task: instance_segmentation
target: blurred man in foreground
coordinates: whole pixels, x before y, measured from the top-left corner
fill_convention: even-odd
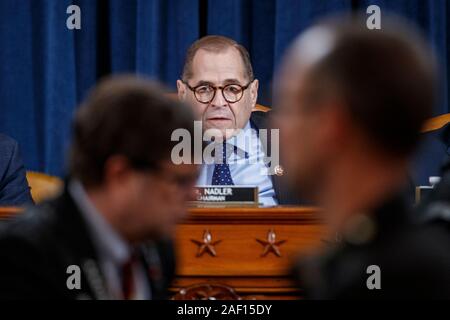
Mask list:
[[[21,206],[29,204],[34,204],[30,193],[30,189],[26,177],[26,172],[17,142],[13,139],[0,133],[0,206]]]
[[[83,106],[78,110],[74,125],[74,135],[69,162],[69,178],[61,196],[26,212],[0,232],[0,299],[30,298],[45,299],[162,299],[173,274],[174,266],[172,247],[167,239],[172,234],[175,224],[185,213],[187,200],[193,199],[193,187],[197,178],[197,168],[193,165],[174,165],[171,160],[172,132],[179,128],[187,129],[192,134],[194,118],[188,108],[164,97],[163,93],[150,82],[130,77],[108,79],[95,88]]]
[[[202,122],[203,131],[217,131],[221,133],[220,139],[224,146],[218,148],[223,150],[213,163],[205,163],[202,167],[197,185],[249,185],[258,187],[260,202],[264,205],[291,204],[300,202],[284,184],[284,171],[274,158],[278,153],[278,149],[272,148],[270,131],[267,136],[267,144],[262,143],[262,129],[268,129],[268,121],[265,113],[260,111],[253,111],[257,101],[259,84],[254,75],[248,51],[234,40],[226,37],[213,35],[204,37],[193,43],[187,52],[182,77],[177,83],[179,99],[193,105]]]
[[[281,80],[277,94],[279,111],[278,120],[283,127],[281,141],[286,144],[280,148],[284,152],[287,169],[310,198],[322,205],[333,236],[337,234],[337,242],[320,255],[300,260],[295,272],[307,297],[315,299],[358,298],[450,298],[450,240],[439,228],[420,228],[410,223],[409,211],[403,202],[402,192],[407,180],[408,161],[418,141],[421,128],[431,113],[434,90],[433,60],[421,40],[401,25],[390,26],[385,17],[382,30],[367,30],[364,20],[344,20],[331,21],[311,28],[296,40],[288,55],[281,72]]]

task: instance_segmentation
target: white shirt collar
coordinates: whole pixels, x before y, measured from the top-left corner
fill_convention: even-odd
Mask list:
[[[88,225],[89,230],[94,242],[94,245],[103,258],[110,259],[117,265],[121,266],[129,259],[131,252],[129,245],[126,242],[112,227],[105,219],[90,200],[85,190],[80,182],[75,180],[69,182],[68,190],[75,202]]]

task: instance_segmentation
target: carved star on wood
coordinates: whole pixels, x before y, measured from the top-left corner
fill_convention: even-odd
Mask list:
[[[287,241],[288,240],[284,240],[276,241],[276,235],[273,229],[270,229],[267,235],[267,240],[256,239],[256,241],[263,245],[264,247],[263,253],[260,256],[265,257],[269,252],[273,252],[276,256],[281,257],[281,253],[279,247],[281,245]]]
[[[190,240],[197,245],[198,245],[198,250],[196,256],[198,257],[202,256],[205,252],[209,254],[214,257],[216,257],[215,245],[216,245],[222,241],[223,240],[220,240],[212,241],[212,236],[209,230],[205,230],[203,235],[203,239],[204,240],[200,241],[193,239]]]

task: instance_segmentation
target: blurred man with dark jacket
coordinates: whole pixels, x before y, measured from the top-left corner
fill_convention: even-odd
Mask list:
[[[74,134],[69,163],[69,176],[63,193],[55,199],[29,210],[6,226],[0,233],[0,299],[164,299],[174,272],[174,257],[170,239],[176,223],[186,213],[186,201],[194,198],[193,187],[198,176],[196,166],[187,164],[175,165],[171,159],[171,151],[175,142],[171,141],[172,131],[182,128],[193,134],[193,116],[188,107],[164,97],[163,93],[151,83],[131,77],[107,79],[95,88],[85,103],[78,110],[74,125]]]
[[[0,134],[0,206],[21,206],[33,203],[30,192],[30,188],[26,178],[26,171],[21,156],[18,144],[15,140],[5,135]]]
[[[414,225],[402,194],[408,179],[408,163],[419,139],[421,127],[431,114],[434,91],[433,59],[420,38],[400,24],[391,25],[388,18],[384,17],[382,30],[367,30],[365,19],[349,19],[331,21],[312,27],[296,40],[285,61],[277,94],[279,111],[278,120],[283,127],[281,142],[287,169],[310,198],[322,206],[331,234],[337,241],[323,252],[311,257],[300,259],[295,269],[295,274],[308,299],[325,299],[450,298],[450,239],[440,227]]]

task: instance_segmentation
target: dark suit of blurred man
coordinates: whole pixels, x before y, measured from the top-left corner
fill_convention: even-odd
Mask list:
[[[440,130],[441,138],[447,152],[448,156],[441,169],[441,180],[434,188],[421,202],[416,209],[419,221],[444,226],[450,234],[450,152],[450,124],[448,124]]]
[[[26,177],[26,171],[22,160],[17,142],[13,139],[0,133],[0,206],[20,206],[33,203],[30,192],[30,189]]]

